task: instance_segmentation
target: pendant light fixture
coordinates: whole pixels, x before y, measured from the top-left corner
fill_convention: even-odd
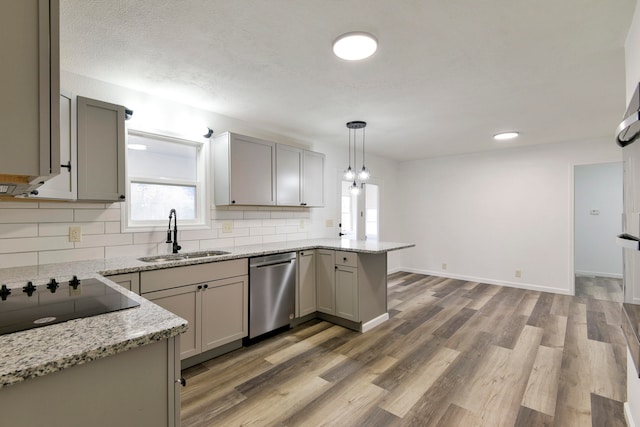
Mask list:
[[[345,172],[344,176],[345,180],[353,180],[353,183],[350,189],[351,194],[355,195],[359,194],[362,184],[359,186],[356,178],[361,181],[367,180],[370,176],[370,174],[364,163],[365,157],[365,136],[364,129],[366,126],[366,122],[362,121],[352,121],[345,124],[349,130],[349,165]],[[357,129],[362,129],[363,138],[362,141],[362,147],[363,165],[357,176],[351,166],[351,134],[353,129],[353,155],[354,167],[357,163]]]

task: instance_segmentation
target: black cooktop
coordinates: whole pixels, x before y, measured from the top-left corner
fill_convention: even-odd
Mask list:
[[[74,279],[68,282],[58,283],[53,278],[48,284],[33,286],[30,281],[22,287],[8,289],[5,284],[0,287],[0,335],[59,323],[78,318],[89,317],[139,306],[139,303],[131,299],[97,279],[88,279],[78,280],[74,275]]]

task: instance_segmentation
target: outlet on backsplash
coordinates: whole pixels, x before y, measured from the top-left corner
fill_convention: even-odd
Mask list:
[[[79,226],[73,226],[69,227],[69,242],[81,242],[82,240],[82,234],[81,227]]]

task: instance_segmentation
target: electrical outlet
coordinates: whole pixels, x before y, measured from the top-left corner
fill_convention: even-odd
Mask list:
[[[522,274],[522,271],[520,270],[515,270],[515,276],[516,278],[520,278]]]
[[[231,233],[233,229],[233,223],[231,222],[223,222],[222,227],[222,232],[225,233]]]
[[[334,224],[333,226],[333,220],[331,219],[327,219],[325,224],[327,228],[333,228]]]
[[[447,270],[447,265],[446,263],[442,263],[442,270]]]
[[[69,227],[69,242],[81,242],[82,240],[82,234],[81,227],[79,226],[73,226]]]
[[[301,219],[300,222],[299,227],[300,229],[304,229],[305,227],[305,223],[304,219]]]

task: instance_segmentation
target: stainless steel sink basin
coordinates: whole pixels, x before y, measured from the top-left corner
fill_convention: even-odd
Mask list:
[[[140,261],[147,262],[163,262],[184,260],[218,256],[228,254],[231,252],[212,250],[208,251],[195,252],[180,254],[169,254],[153,256],[139,258]]]

